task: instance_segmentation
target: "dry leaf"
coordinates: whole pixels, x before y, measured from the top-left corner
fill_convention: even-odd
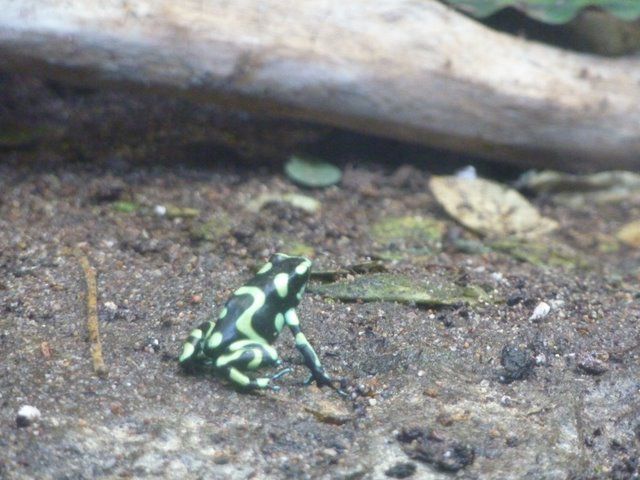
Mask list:
[[[640,248],[640,221],[633,221],[625,225],[617,232],[616,237],[622,242],[632,247]]]
[[[530,238],[539,236],[554,230],[559,225],[554,220],[541,216],[537,209],[519,193],[513,189],[489,180],[479,178],[473,179],[460,178],[452,176],[433,176],[430,180],[430,188],[436,199],[450,216],[469,229],[490,237],[507,237]]]

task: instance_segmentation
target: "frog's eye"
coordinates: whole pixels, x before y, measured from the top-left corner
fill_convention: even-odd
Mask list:
[[[286,255],[281,253],[275,253],[270,257],[269,262],[273,264],[277,264],[282,262],[289,258],[290,257]]]

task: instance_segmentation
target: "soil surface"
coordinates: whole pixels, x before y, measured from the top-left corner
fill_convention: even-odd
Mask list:
[[[555,205],[551,198],[531,198],[541,211],[561,224],[551,238],[581,254],[580,265],[532,263],[493,249],[462,249],[460,239],[482,245],[483,240],[461,228],[437,205],[426,184],[433,171],[453,171],[454,166],[438,154],[389,143],[235,114],[157,95],[85,91],[7,74],[0,76],[2,119],[19,133],[0,144],[0,479],[162,478],[353,479],[413,478],[552,479],[638,478],[640,457],[640,305],[639,290],[640,252],[614,243],[612,235],[621,225],[640,216],[637,200],[572,208]],[[313,257],[315,271],[339,270],[371,260],[385,247],[370,232],[381,219],[408,216],[435,218],[448,226],[439,249],[413,259],[409,244],[392,245],[405,256],[382,262],[386,272],[416,278],[447,278],[459,284],[481,286],[491,300],[440,308],[386,302],[346,303],[307,292],[298,309],[302,327],[330,375],[341,380],[347,395],[301,384],[308,374],[287,331],[276,342],[281,358],[294,371],[278,380],[279,392],[241,393],[217,376],[183,374],[176,359],[189,330],[210,316],[274,251],[303,252]],[[296,186],[284,176],[282,164],[295,144],[313,141],[320,151],[333,141],[342,147],[330,158],[345,171],[341,184],[309,191]],[[95,375],[88,341],[85,274],[78,259],[84,255],[96,272],[100,338],[108,376]],[[270,202],[257,211],[249,203],[262,194],[300,193],[320,201],[319,211],[309,212],[281,202]],[[33,422],[15,419],[22,405],[36,406],[42,416]],[[484,164],[482,175],[507,180],[513,174]],[[540,301],[552,307],[547,316],[529,320]]]

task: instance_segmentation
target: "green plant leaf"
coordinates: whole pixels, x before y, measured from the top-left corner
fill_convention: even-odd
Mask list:
[[[306,187],[327,187],[336,184],[341,180],[342,174],[341,170],[335,166],[327,162],[314,158],[297,156],[293,155],[285,166],[285,171],[288,177],[296,183]]]
[[[568,22],[583,9],[589,7],[598,7],[603,9],[623,20],[634,20],[640,17],[640,1],[636,0],[447,0],[448,3],[476,17],[486,17],[506,7],[511,7],[521,10],[529,16],[540,21],[553,24],[559,24]]]

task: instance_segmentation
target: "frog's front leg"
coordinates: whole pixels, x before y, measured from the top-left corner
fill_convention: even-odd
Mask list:
[[[292,308],[285,313],[285,321],[295,338],[295,343],[296,347],[303,357],[306,366],[311,371],[311,375],[307,383],[313,380],[320,386],[329,386],[335,389],[334,385],[335,381],[326,374],[317,354],[300,329],[300,325],[298,317],[294,309]]]
[[[226,353],[221,355],[216,359],[215,366],[222,374],[232,382],[244,389],[261,389],[270,388],[277,391],[279,387],[271,384],[272,381],[289,372],[288,368],[280,371],[271,377],[264,377],[252,379],[243,372],[250,370],[255,370],[262,367],[277,366],[281,364],[277,352],[272,346],[249,340],[239,340],[230,344]]]

